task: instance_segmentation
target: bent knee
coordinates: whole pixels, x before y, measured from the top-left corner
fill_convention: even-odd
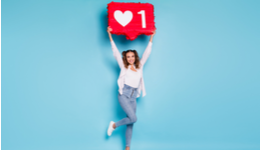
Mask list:
[[[137,117],[136,116],[132,116],[134,117],[131,117],[131,122],[134,123],[137,121]]]

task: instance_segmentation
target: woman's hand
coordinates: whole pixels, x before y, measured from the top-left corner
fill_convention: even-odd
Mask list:
[[[110,41],[113,41],[112,36],[110,32],[112,31],[112,29],[109,25],[107,28],[107,30],[109,37]]]
[[[155,30],[151,32],[153,33],[150,37],[150,42],[152,42],[153,38],[154,34],[155,36],[156,31]]]
[[[110,33],[112,30],[113,29],[109,26],[107,27],[107,31],[110,35]]]
[[[152,35],[153,37],[156,33],[155,29],[154,31],[152,31],[153,34]]]

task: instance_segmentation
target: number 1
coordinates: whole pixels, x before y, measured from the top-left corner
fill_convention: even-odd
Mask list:
[[[137,13],[142,15],[142,28],[146,28],[146,22],[145,15],[145,11],[143,10],[142,10]]]

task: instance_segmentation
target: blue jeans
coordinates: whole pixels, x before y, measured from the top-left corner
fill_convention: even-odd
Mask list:
[[[116,127],[118,127],[122,125],[127,125],[125,136],[126,138],[126,146],[129,146],[130,148],[131,139],[132,135],[133,125],[137,120],[136,113],[136,103],[137,91],[138,93],[137,88],[134,88],[128,85],[124,84],[123,90],[123,94],[121,96],[120,92],[118,95],[118,99],[120,104],[122,108],[126,114],[127,116],[121,120],[115,123],[116,125]]]

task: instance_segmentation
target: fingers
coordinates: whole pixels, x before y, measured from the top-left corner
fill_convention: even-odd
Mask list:
[[[109,32],[109,34],[112,30],[112,29],[109,25],[107,28],[107,32]]]
[[[156,33],[155,29],[153,32],[152,30],[153,35],[152,33],[153,37]]]

